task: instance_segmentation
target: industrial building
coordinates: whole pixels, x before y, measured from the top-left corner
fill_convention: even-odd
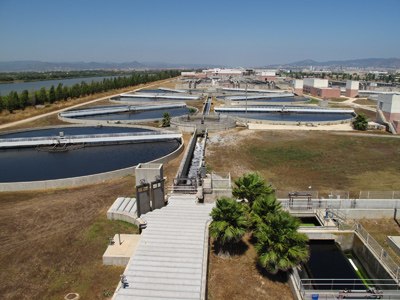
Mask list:
[[[256,71],[255,76],[261,80],[264,81],[276,81],[276,71],[274,70],[263,70],[259,71]]]
[[[397,133],[399,132],[400,120],[400,95],[396,94],[379,94],[378,98],[377,109],[377,119],[379,119],[379,111],[383,111],[382,112],[388,123],[392,124],[392,125]]]
[[[304,78],[303,81],[303,92],[311,95],[318,96],[323,98],[340,97],[341,93],[340,89],[330,88],[328,86],[328,80],[326,79],[308,78]]]
[[[346,85],[346,91],[345,96],[348,97],[352,98],[356,97],[359,93],[359,85],[360,87],[359,81],[357,81],[347,80]]]

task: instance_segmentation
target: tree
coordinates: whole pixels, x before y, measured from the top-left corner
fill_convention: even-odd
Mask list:
[[[353,123],[353,125],[354,129],[359,130],[365,131],[366,130],[368,126],[368,122],[366,117],[365,114],[361,113],[359,114],[358,114]]]
[[[266,195],[262,195],[256,198],[253,204],[250,214],[250,222],[253,228],[255,228],[262,223],[266,223],[271,214],[273,215],[281,212],[281,203],[277,201],[274,193]]]
[[[257,172],[253,173],[248,174],[244,173],[242,177],[240,177],[236,180],[233,181],[236,186],[232,187],[232,192],[233,196],[238,198],[242,200],[246,199],[249,203],[250,207],[252,207],[253,203],[258,196],[262,195],[266,195],[274,193],[274,189],[271,185],[267,186],[265,184],[265,180],[262,179]]]
[[[43,104],[48,101],[47,93],[45,87],[42,87],[39,92],[38,94],[37,101],[39,104]]]
[[[164,112],[163,116],[162,125],[163,127],[170,126],[170,113],[168,112]]]
[[[288,211],[280,211],[279,213],[273,214],[269,214],[269,217],[265,221],[267,222],[258,225],[254,235],[257,239],[255,246],[255,248],[258,254],[258,260],[260,265],[268,270],[270,273],[275,274],[280,270],[285,271],[295,267],[302,262],[306,262],[309,257],[308,238],[306,234],[297,232],[300,225],[300,220],[296,217],[292,216]]]
[[[30,103],[29,93],[28,90],[25,89],[21,94],[20,98],[19,99],[20,104],[20,108],[23,109],[29,105]]]
[[[216,201],[216,207],[211,211],[211,216],[213,220],[210,226],[210,235],[215,238],[221,247],[222,252],[226,253],[228,250],[232,249],[232,245],[238,242],[243,236],[247,232],[247,228],[248,224],[246,215],[244,209],[243,205],[232,198],[221,198]]]
[[[49,101],[50,103],[54,103],[56,100],[56,94],[55,90],[54,85],[52,85],[49,91]]]
[[[13,113],[14,110],[18,109],[19,103],[19,99],[18,95],[16,91],[11,91],[8,96],[8,98],[5,103],[6,109],[11,113]]]
[[[56,89],[56,100],[59,101],[63,99],[63,86],[62,88],[63,84],[61,83],[59,83]]]

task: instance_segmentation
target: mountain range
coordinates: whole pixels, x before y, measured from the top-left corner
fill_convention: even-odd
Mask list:
[[[296,62],[283,65],[280,65],[286,67],[304,67],[317,66],[321,66],[342,67],[340,66],[351,68],[351,67],[358,68],[396,68],[394,69],[400,68],[400,59],[396,58],[368,58],[366,59],[347,60],[339,61],[334,61],[318,62],[310,59]],[[277,65],[271,65],[268,67],[275,67],[279,65]]]
[[[0,72],[12,72],[35,71],[60,71],[83,70],[96,70],[119,69],[136,69],[134,70],[143,69],[187,69],[208,68],[225,67],[221,65],[203,64],[174,64],[159,62],[149,62],[141,63],[136,61],[120,63],[106,62],[103,63],[99,62],[53,62],[31,61],[8,61],[10,62],[0,61]]]
[[[141,63],[136,61],[120,63],[108,62],[53,62],[31,61],[0,61],[0,72],[13,72],[36,71],[60,71],[83,70],[103,70],[116,69],[125,70],[130,69],[134,70],[147,69],[191,69],[214,68],[223,68],[228,67],[223,65],[203,64],[182,64],[159,62],[145,62]],[[346,68],[365,68],[384,69],[389,68],[400,69],[400,59],[396,58],[369,58],[365,59],[318,62],[310,59],[282,65],[268,65],[263,68],[292,67],[296,68],[303,67],[307,68],[311,66],[341,67],[342,66]]]

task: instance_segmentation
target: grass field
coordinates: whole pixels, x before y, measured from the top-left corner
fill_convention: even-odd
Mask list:
[[[341,190],[350,191],[353,198],[362,190],[398,190],[400,179],[400,139],[396,139],[362,136],[358,137],[306,131],[255,131],[244,129],[236,129],[225,133],[211,133],[206,152],[206,165],[216,172],[231,172],[232,177],[236,178],[245,173],[257,171],[278,190],[307,190],[308,186],[323,193],[327,193],[333,190]]]

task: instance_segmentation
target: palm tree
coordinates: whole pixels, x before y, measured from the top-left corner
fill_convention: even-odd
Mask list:
[[[262,195],[256,198],[253,204],[250,214],[250,223],[253,228],[256,228],[258,224],[264,223],[268,222],[268,219],[271,214],[273,215],[281,212],[281,203],[276,200],[275,194],[270,194],[266,195]]]
[[[361,113],[359,114],[358,114],[353,123],[353,125],[354,129],[359,130],[361,130],[365,131],[366,130],[368,126],[368,122],[366,117],[365,114]]]
[[[162,125],[164,127],[170,126],[170,119],[171,117],[169,112],[164,112],[163,116]]]
[[[247,231],[247,227],[248,223],[244,210],[243,205],[237,203],[235,199],[231,198],[221,198],[216,201],[216,207],[212,210],[211,214],[213,221],[210,226],[210,235],[218,240],[218,241],[222,246],[238,242]]]
[[[306,234],[296,232],[300,225],[300,220],[297,218],[292,216],[286,211],[280,211],[279,213],[273,214],[269,214],[269,216],[265,223],[258,224],[257,228],[254,235],[257,239],[257,243],[255,244],[255,248],[258,253],[258,259],[261,266],[266,268],[270,273],[275,274],[280,270],[285,271],[298,265],[302,262],[306,262],[309,257],[309,251],[307,243],[308,239]]]
[[[253,173],[248,174],[244,173],[242,177],[240,177],[236,180],[234,180],[236,187],[232,187],[232,192],[233,196],[243,200],[247,199],[252,208],[253,203],[258,196],[262,195],[266,195],[270,194],[274,192],[274,188],[270,185],[271,186],[265,186],[265,180],[262,179],[257,172]]]

